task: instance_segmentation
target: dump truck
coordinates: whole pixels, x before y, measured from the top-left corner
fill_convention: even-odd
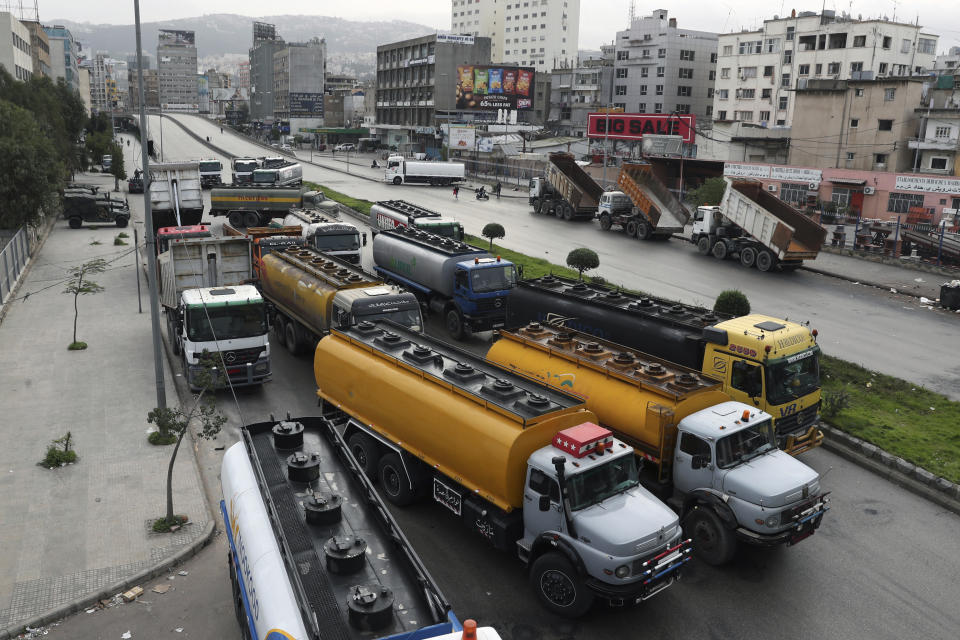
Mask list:
[[[549,154],[546,176],[531,178],[529,185],[529,202],[536,214],[551,214],[568,221],[575,219],[592,219],[596,214],[600,198],[604,189],[576,163],[574,155],[569,153],[556,152]]]
[[[410,226],[380,233],[373,240],[374,270],[387,281],[395,282],[414,292],[425,309],[442,315],[449,335],[456,340],[462,339],[466,331],[484,331],[504,327],[507,297],[516,280],[516,270],[512,263],[479,248],[448,238],[438,237]]]
[[[798,460],[777,448],[770,415],[753,406],[731,400],[718,381],[698,375],[696,371],[587,334],[551,325],[532,323],[514,332],[500,331],[500,339],[490,347],[486,359],[516,373],[531,377],[582,398],[600,422],[640,453],[645,460],[643,481],[655,494],[667,500],[680,517],[686,536],[692,539],[695,555],[710,564],[721,565],[731,560],[738,541],[761,547],[792,545],[814,534],[829,506],[829,496],[821,490],[819,474]]]
[[[321,191],[303,191],[296,187],[287,187],[244,185],[233,185],[228,187],[214,188],[210,191],[212,216],[225,216],[234,228],[267,226],[273,218],[284,218],[294,209],[304,209],[317,212],[331,217],[339,217],[339,207],[336,202],[327,199]]]
[[[326,255],[312,247],[289,247],[282,250],[276,250],[261,258],[259,288],[269,303],[268,309],[276,335],[295,356],[312,345],[334,327],[354,324],[365,319],[387,318],[418,331],[424,328],[419,304],[415,296],[372,276],[356,266]]]
[[[821,391],[819,368],[820,349],[816,343],[817,331],[798,323],[758,314],[734,318],[718,315],[709,310],[645,296],[638,296],[609,287],[553,276],[519,281],[508,300],[507,329],[516,329],[533,322],[561,325],[619,343],[719,379],[731,398],[759,408],[773,416],[776,437],[781,448],[795,455],[819,445],[824,437],[818,426]]]
[[[150,177],[149,186],[154,232],[163,227],[200,225],[203,214],[204,204],[198,164],[194,162],[168,162],[149,165]]]
[[[166,249],[158,255],[160,298],[166,315],[168,338],[174,355],[180,355],[185,377],[192,390],[199,390],[196,381],[199,373],[204,370],[203,355],[205,351],[224,367],[228,380],[217,381],[218,385],[240,386],[262,384],[272,376],[266,306],[260,292],[249,283],[251,278],[251,255],[249,241],[240,237],[215,237],[203,234],[206,229],[202,228],[162,229],[158,232]]]
[[[459,621],[446,598],[373,487],[347,453],[347,445],[328,420],[318,416],[290,418],[247,424],[240,430],[241,440],[228,448],[221,463],[222,498],[219,505],[228,547],[228,564],[235,613],[244,638],[391,640],[462,640],[465,630],[479,640],[501,640],[492,627],[477,628],[473,620]]]
[[[128,202],[122,198],[112,198],[109,191],[101,192],[92,192],[88,189],[82,188],[68,188],[64,190],[63,201],[63,218],[68,220],[70,228],[77,229],[81,228],[84,222],[113,224],[121,228],[128,226],[131,215]]]
[[[379,479],[382,496],[399,507],[428,495],[498,550],[514,553],[529,567],[529,580],[541,603],[553,613],[573,618],[584,614],[596,598],[620,605],[646,600],[672,585],[690,554],[689,544],[681,535],[677,515],[640,485],[633,449],[596,424],[597,419],[578,398],[550,386],[512,372],[448,344],[388,322],[364,322],[325,336],[316,347],[314,370],[323,413],[336,420],[352,454],[369,479]]]
[[[225,236],[245,237],[251,246],[252,261],[251,268],[251,278],[255,281],[260,278],[263,257],[274,251],[283,250],[289,247],[303,247],[307,245],[307,239],[303,236],[301,226],[267,227],[248,227],[242,230],[237,229],[225,222],[222,227],[222,231]]]
[[[362,247],[366,245],[367,239],[366,233],[361,233],[356,226],[337,217],[319,213],[315,210],[291,209],[283,220],[283,226],[288,227],[299,225],[301,229],[301,234],[308,239],[308,243],[328,255],[336,257],[354,264],[360,264],[361,259]]]
[[[762,272],[797,269],[806,260],[812,260],[816,258],[826,238],[826,229],[790,205],[764,189],[761,181],[725,179],[727,186],[719,207],[699,207],[695,213],[691,240],[701,255],[711,255],[718,259],[738,259],[745,268],[755,267]]]
[[[370,226],[375,230],[387,230],[412,226],[433,234],[458,240],[463,240],[464,232],[462,225],[458,222],[437,212],[403,200],[389,200],[387,201],[378,201],[370,208]]]
[[[409,160],[400,155],[388,157],[383,179],[385,183],[399,185],[407,183],[412,184],[447,185],[458,183],[464,179],[464,164],[455,162],[438,162],[416,161]]]
[[[253,171],[260,168],[260,160],[253,158],[243,157],[245,158],[233,158],[232,163],[231,181],[234,185],[250,183],[252,180]]]
[[[198,162],[198,169],[200,173],[201,185],[204,188],[209,188],[214,186],[218,186],[222,184],[222,171],[223,167],[221,161],[214,159],[203,159]]]
[[[642,240],[667,238],[676,233],[682,233],[689,218],[687,210],[674,195],[654,174],[649,164],[635,163],[623,163],[618,176],[618,184],[622,190],[604,193],[596,213],[600,226],[605,231],[617,226],[628,236]]]

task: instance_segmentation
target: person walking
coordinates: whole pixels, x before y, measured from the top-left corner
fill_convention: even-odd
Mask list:
[[[453,188],[453,194],[456,200],[457,199],[458,201],[459,186],[457,185],[456,184]]]
[[[498,200],[500,198],[502,185],[500,181],[498,180],[495,185],[494,188],[494,192]]]

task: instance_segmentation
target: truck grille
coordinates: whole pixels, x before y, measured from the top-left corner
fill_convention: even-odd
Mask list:
[[[481,299],[476,302],[478,312],[485,313],[505,313],[506,306],[505,299],[501,297],[494,298],[487,298]]]
[[[818,402],[790,416],[778,418],[775,423],[777,436],[785,436],[792,435],[801,431],[805,431],[816,422],[820,406],[820,402]]]
[[[265,347],[257,347],[242,349],[231,350],[222,352],[223,360],[224,364],[229,368],[238,365],[244,365],[250,363],[255,363],[259,358]]]

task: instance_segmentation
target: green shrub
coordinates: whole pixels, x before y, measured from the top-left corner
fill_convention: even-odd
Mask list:
[[[68,431],[63,437],[53,440],[47,449],[46,454],[41,464],[50,469],[57,468],[66,464],[74,463],[79,459],[72,447],[72,434]]]
[[[148,436],[148,441],[150,444],[160,446],[173,444],[177,440],[177,436],[172,433],[167,433],[165,434],[159,431],[153,431]]]
[[[824,418],[833,418],[842,411],[850,406],[851,398],[850,394],[846,388],[838,388],[834,389],[823,389],[821,400],[821,413]]]
[[[734,316],[741,316],[748,315],[752,309],[746,296],[738,290],[725,290],[719,294],[715,302],[713,310],[718,313]]]

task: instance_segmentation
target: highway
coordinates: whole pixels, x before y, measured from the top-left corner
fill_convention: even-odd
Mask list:
[[[828,452],[817,449],[802,458],[824,476],[823,486],[833,492],[833,506],[817,534],[794,547],[770,550],[742,549],[731,565],[719,569],[691,562],[680,583],[639,606],[613,610],[599,604],[581,620],[569,621],[547,614],[536,602],[521,564],[510,555],[492,550],[435,504],[425,503],[392,512],[461,617],[469,616],[496,627],[506,640],[545,638],[588,640],[626,637],[739,639],[808,638],[901,640],[906,637],[952,640],[960,627],[956,582],[960,569],[957,538],[960,518]],[[747,291],[756,307],[797,318],[794,307],[815,318],[830,351],[840,355],[844,347],[892,370],[911,362],[923,377],[934,358],[956,369],[957,361],[942,349],[929,353],[924,345],[949,331],[932,315],[898,310],[888,299],[842,282],[809,274],[750,274],[737,267],[726,276],[722,264],[701,261],[684,246],[640,244],[584,226],[574,227],[552,220],[538,220],[525,211],[525,202],[450,203],[439,190],[381,186],[320,169],[305,168],[305,177],[369,199],[399,196],[454,213],[472,231],[489,219],[518,220],[507,228],[514,246],[542,247],[565,254],[560,238],[579,230],[610,264],[604,276],[649,284],[639,287],[691,301],[709,302],[711,287],[735,285]],[[218,403],[230,420],[215,442],[199,443],[197,458],[210,486],[216,488],[221,448],[238,440],[238,426],[278,415],[314,415],[317,409],[310,357],[293,357],[276,345],[273,350],[274,380],[262,388],[219,392]],[[208,156],[187,136],[165,122],[164,139],[170,160],[174,151],[193,158]],[[256,147],[225,134],[224,145],[239,152],[263,154]],[[650,277],[643,270],[649,253],[670,264]],[[219,637],[241,637],[231,616],[225,614]],[[905,341],[883,334],[877,325],[895,325],[899,318]],[[227,613],[231,605],[206,598],[204,605]],[[485,335],[467,345],[475,352],[483,352]],[[629,242],[638,252],[626,258],[621,242]],[[815,289],[819,294],[803,305],[796,301]],[[132,197],[131,204],[142,220],[141,199]],[[70,619],[61,629],[70,632]]]

